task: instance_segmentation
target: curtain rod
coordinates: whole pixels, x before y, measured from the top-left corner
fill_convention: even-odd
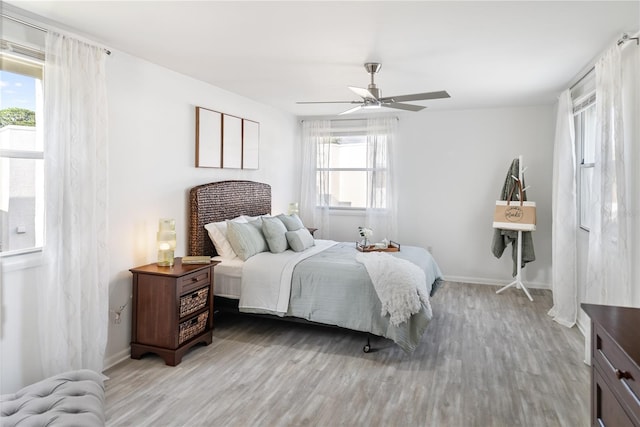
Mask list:
[[[48,29],[34,24],[30,22],[26,21],[4,13],[0,13],[2,17],[20,24],[34,29],[48,34],[49,30]],[[110,50],[106,48],[102,48],[105,52],[107,55],[111,55],[111,51]]]
[[[319,119],[319,120],[338,121],[349,121],[366,120],[370,118],[371,117],[361,117],[359,118],[332,119]],[[391,117],[394,118],[399,121],[399,117],[395,116]],[[302,119],[304,120],[300,120],[300,123],[302,123],[306,120]]]
[[[616,43],[619,46],[629,41],[634,40],[636,41],[636,45],[640,45],[640,34],[637,34],[636,37],[630,37],[625,32],[621,37]],[[595,70],[595,65],[593,65],[573,84],[569,88],[570,91],[575,87]]]

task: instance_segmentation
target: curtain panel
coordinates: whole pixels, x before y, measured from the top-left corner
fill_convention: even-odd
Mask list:
[[[105,73],[105,52],[101,49],[50,31],[46,37],[44,90],[45,178],[45,244],[43,250],[45,265],[38,310],[43,371],[47,376],[73,369],[88,368],[100,373],[103,367],[108,325],[108,281],[107,212],[108,192],[107,103]]]
[[[596,64],[596,115],[595,164],[593,180],[592,209],[592,227],[589,234],[586,301],[591,303],[611,305],[628,305],[632,299],[630,257],[630,244],[626,219],[631,215],[627,208],[626,178],[625,169],[624,131],[622,97],[621,47],[617,45],[607,51]]]
[[[330,235],[329,218],[329,200],[319,195],[330,195],[329,182],[329,173],[326,169],[329,165],[331,130],[331,123],[327,120],[307,120],[302,123],[302,164],[300,212],[301,218],[305,224],[311,224],[318,229],[316,237],[325,238]]]
[[[371,229],[376,237],[375,241],[397,239],[397,195],[395,179],[394,154],[397,137],[397,127],[398,119],[391,117],[367,119],[367,167],[373,170],[368,173],[367,180],[368,190],[365,214],[365,226]]]
[[[560,95],[558,103],[553,162],[552,209],[552,276],[553,306],[548,313],[557,322],[566,327],[572,327],[576,322],[578,305],[577,290],[577,226],[575,137],[571,95],[570,90],[566,90]]]

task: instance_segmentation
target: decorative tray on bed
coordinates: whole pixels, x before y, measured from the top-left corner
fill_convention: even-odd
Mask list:
[[[393,241],[389,241],[389,244],[387,248],[378,248],[374,245],[363,245],[359,242],[356,242],[356,249],[361,252],[396,252],[400,251],[400,244]]]

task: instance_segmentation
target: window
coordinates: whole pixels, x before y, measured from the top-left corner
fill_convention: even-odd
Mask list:
[[[0,222],[0,255],[4,255],[29,251],[42,246],[44,229],[44,175],[43,142],[40,119],[42,108],[42,62],[25,59],[19,56],[8,55],[3,52],[0,57]]]
[[[382,133],[377,135],[367,134],[366,125],[366,120],[331,121],[331,136],[327,142],[319,146],[317,167],[318,205],[327,206],[333,209],[345,209],[386,208],[386,189],[388,166],[388,159],[386,146],[388,137]]]
[[[591,206],[592,180],[594,172],[596,121],[596,104],[595,93],[591,93],[574,102],[574,117],[577,158],[579,163],[578,170],[577,182],[579,198],[578,197],[579,221],[580,227],[588,231],[591,225]]]

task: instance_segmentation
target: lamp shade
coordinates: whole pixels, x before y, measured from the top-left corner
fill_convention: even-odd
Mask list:
[[[288,214],[290,215],[295,214],[299,214],[299,203],[297,202],[290,202],[288,206]]]

